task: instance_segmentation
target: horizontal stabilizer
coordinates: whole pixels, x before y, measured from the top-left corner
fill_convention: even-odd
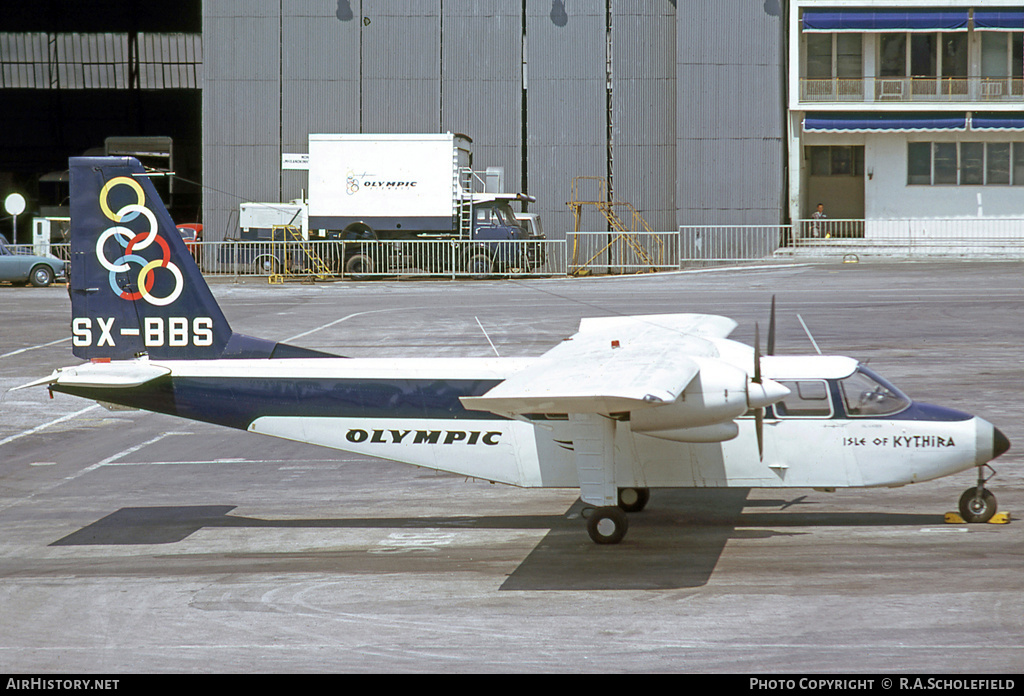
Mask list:
[[[56,370],[49,376],[15,388],[20,389],[36,386],[51,385],[57,384],[69,387],[122,388],[137,387],[169,374],[171,369],[154,365],[144,360],[118,362],[88,363],[73,367],[64,368]]]
[[[708,337],[731,331],[735,325],[731,320],[703,315],[652,315],[641,317],[618,317],[607,319],[584,319],[578,333],[549,351],[531,366],[511,376],[482,396],[460,398],[466,409],[493,412],[505,416],[528,413],[613,413],[674,402],[701,370],[693,357],[717,356],[716,347],[696,332],[704,329]]]
[[[59,375],[59,371],[55,369],[49,377],[40,378],[26,384],[20,385],[9,389],[10,392],[26,389],[38,386],[51,385],[56,383]]]

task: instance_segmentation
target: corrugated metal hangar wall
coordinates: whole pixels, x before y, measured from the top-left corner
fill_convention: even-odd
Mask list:
[[[203,110],[205,219],[208,240],[235,234],[239,202],[289,200],[307,186],[305,172],[281,171],[281,154],[306,152],[308,133],[462,132],[473,137],[474,167],[504,166],[507,189],[525,190],[539,199],[529,210],[541,213],[549,238],[561,238],[574,224],[568,206],[573,176],[599,176],[611,179],[614,200],[633,202],[656,231],[695,223],[778,224],[784,209],[783,26],[779,0],[221,0],[203,2],[204,68]],[[584,224],[591,229],[607,228],[593,215]],[[583,189],[584,198],[596,198],[596,189]]]

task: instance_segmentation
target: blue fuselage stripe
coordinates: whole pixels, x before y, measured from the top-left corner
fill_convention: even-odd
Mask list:
[[[171,377],[154,381],[141,387],[116,390],[84,387],[55,387],[56,391],[245,430],[257,418],[265,416],[359,418],[485,420],[500,418],[492,413],[466,410],[459,400],[459,396],[480,396],[496,386],[501,380],[383,379],[315,379],[238,377]]]

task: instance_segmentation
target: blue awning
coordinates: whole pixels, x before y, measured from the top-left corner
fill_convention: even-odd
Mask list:
[[[804,32],[843,32],[930,31],[966,31],[968,23],[968,9],[948,10],[862,10],[805,10],[802,16],[802,27]]]
[[[993,10],[976,9],[974,13],[974,24],[976,30],[989,31],[1024,31],[1024,7],[1015,9]]]
[[[867,132],[965,131],[966,129],[966,113],[831,113],[821,112],[807,114],[803,123],[803,130],[807,132],[834,133]]]
[[[1024,131],[1024,114],[1018,113],[992,113],[984,114],[974,113],[971,119],[971,127],[972,131]]]

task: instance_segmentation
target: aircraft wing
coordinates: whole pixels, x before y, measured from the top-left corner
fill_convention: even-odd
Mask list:
[[[512,416],[525,413],[613,413],[674,402],[701,369],[692,357],[717,356],[717,349],[707,338],[727,336],[737,324],[729,318],[706,315],[680,314],[584,319],[577,333],[546,353],[531,366],[514,374],[482,396],[460,398],[465,408]]]

